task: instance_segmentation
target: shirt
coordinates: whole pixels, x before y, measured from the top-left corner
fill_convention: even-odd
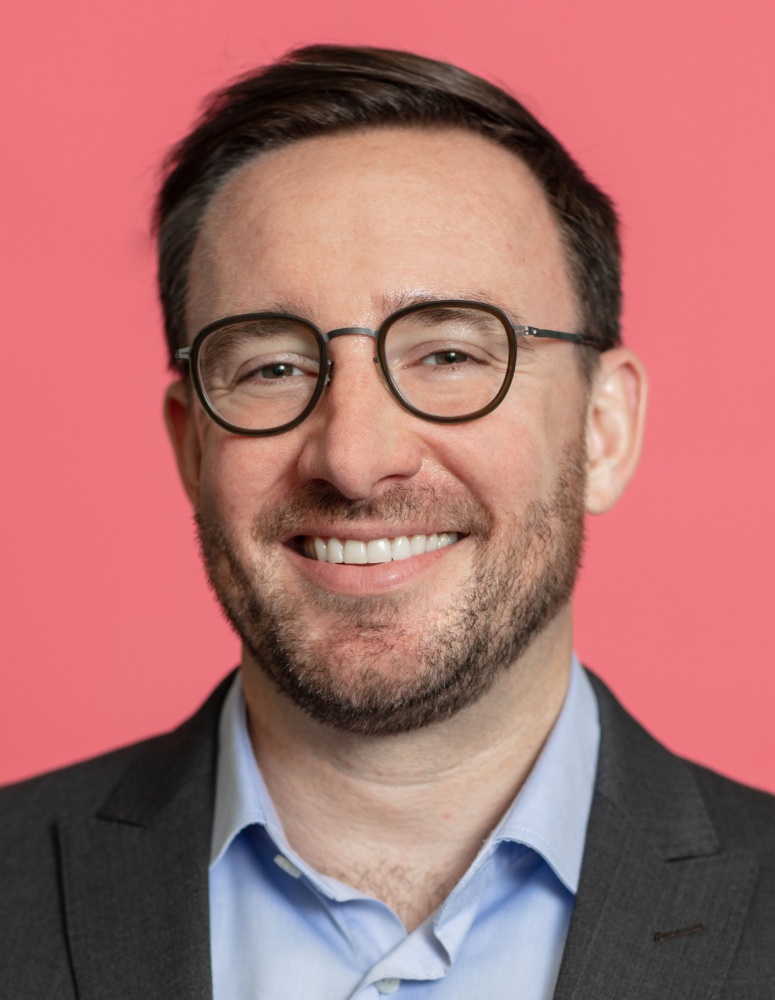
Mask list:
[[[439,909],[409,935],[389,906],[311,868],[289,845],[252,751],[239,675],[224,702],[220,723],[215,809],[210,868],[211,940],[214,1000],[318,1000],[374,1000],[392,992],[405,1000],[456,1000],[477,996],[548,1000],[553,994],[576,893],[593,789],[600,735],[596,700],[590,683],[574,656],[568,691],[559,716],[522,788],[457,885]],[[348,830],[342,829],[342,851],[346,854]]]

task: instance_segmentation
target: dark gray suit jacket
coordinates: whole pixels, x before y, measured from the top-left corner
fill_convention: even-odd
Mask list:
[[[13,1000],[211,1000],[207,876],[213,797],[217,723],[226,681],[196,715],[172,733],[0,791],[0,999]],[[775,998],[775,798],[736,784],[671,755],[644,732],[594,677],[601,714],[601,753],[579,889],[556,992],[556,1000],[698,1000]]]

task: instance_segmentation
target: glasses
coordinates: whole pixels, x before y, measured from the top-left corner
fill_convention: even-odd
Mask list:
[[[392,313],[378,328],[347,327],[324,333],[305,318],[277,312],[256,312],[218,319],[201,329],[190,346],[175,351],[175,361],[188,367],[198,399],[211,418],[231,433],[254,436],[278,434],[298,426],[312,411],[334,375],[334,361],[328,358],[328,343],[341,336],[356,335],[374,338],[376,350],[374,361],[388,390],[405,410],[423,419],[440,423],[454,423],[478,419],[493,411],[507,394],[514,375],[519,338],[546,338],[597,348],[595,341],[582,335],[515,325],[499,307],[469,300],[441,300],[414,304]]]

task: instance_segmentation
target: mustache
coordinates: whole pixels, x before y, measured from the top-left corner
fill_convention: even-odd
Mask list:
[[[311,523],[324,519],[354,523],[360,521],[377,521],[390,525],[400,526],[410,522],[425,522],[463,533],[488,536],[492,529],[492,517],[485,507],[470,496],[463,496],[430,484],[419,485],[395,484],[377,496],[363,499],[350,499],[329,484],[321,482],[301,485],[289,495],[278,508],[257,515],[253,524],[254,539],[279,539],[306,533]]]

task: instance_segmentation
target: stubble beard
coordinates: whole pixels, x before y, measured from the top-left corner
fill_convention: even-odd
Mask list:
[[[260,556],[243,556],[225,524],[211,511],[199,509],[196,516],[201,548],[210,583],[226,615],[251,656],[282,693],[317,721],[342,731],[364,735],[383,735],[412,731],[450,717],[485,694],[504,670],[514,664],[571,597],[582,555],[585,476],[581,447],[569,449],[550,496],[532,502],[503,536],[498,552],[494,549],[492,516],[474,499],[453,497],[433,488],[398,485],[373,501],[350,501],[330,487],[309,486],[296,493],[282,510],[255,520],[253,531],[254,552],[324,514],[356,522],[363,517],[398,526],[411,521],[463,525],[476,544],[473,571],[448,608],[417,619],[411,598],[400,595],[360,598],[308,589],[302,600],[316,604],[317,615],[331,620],[325,639],[314,635]]]

